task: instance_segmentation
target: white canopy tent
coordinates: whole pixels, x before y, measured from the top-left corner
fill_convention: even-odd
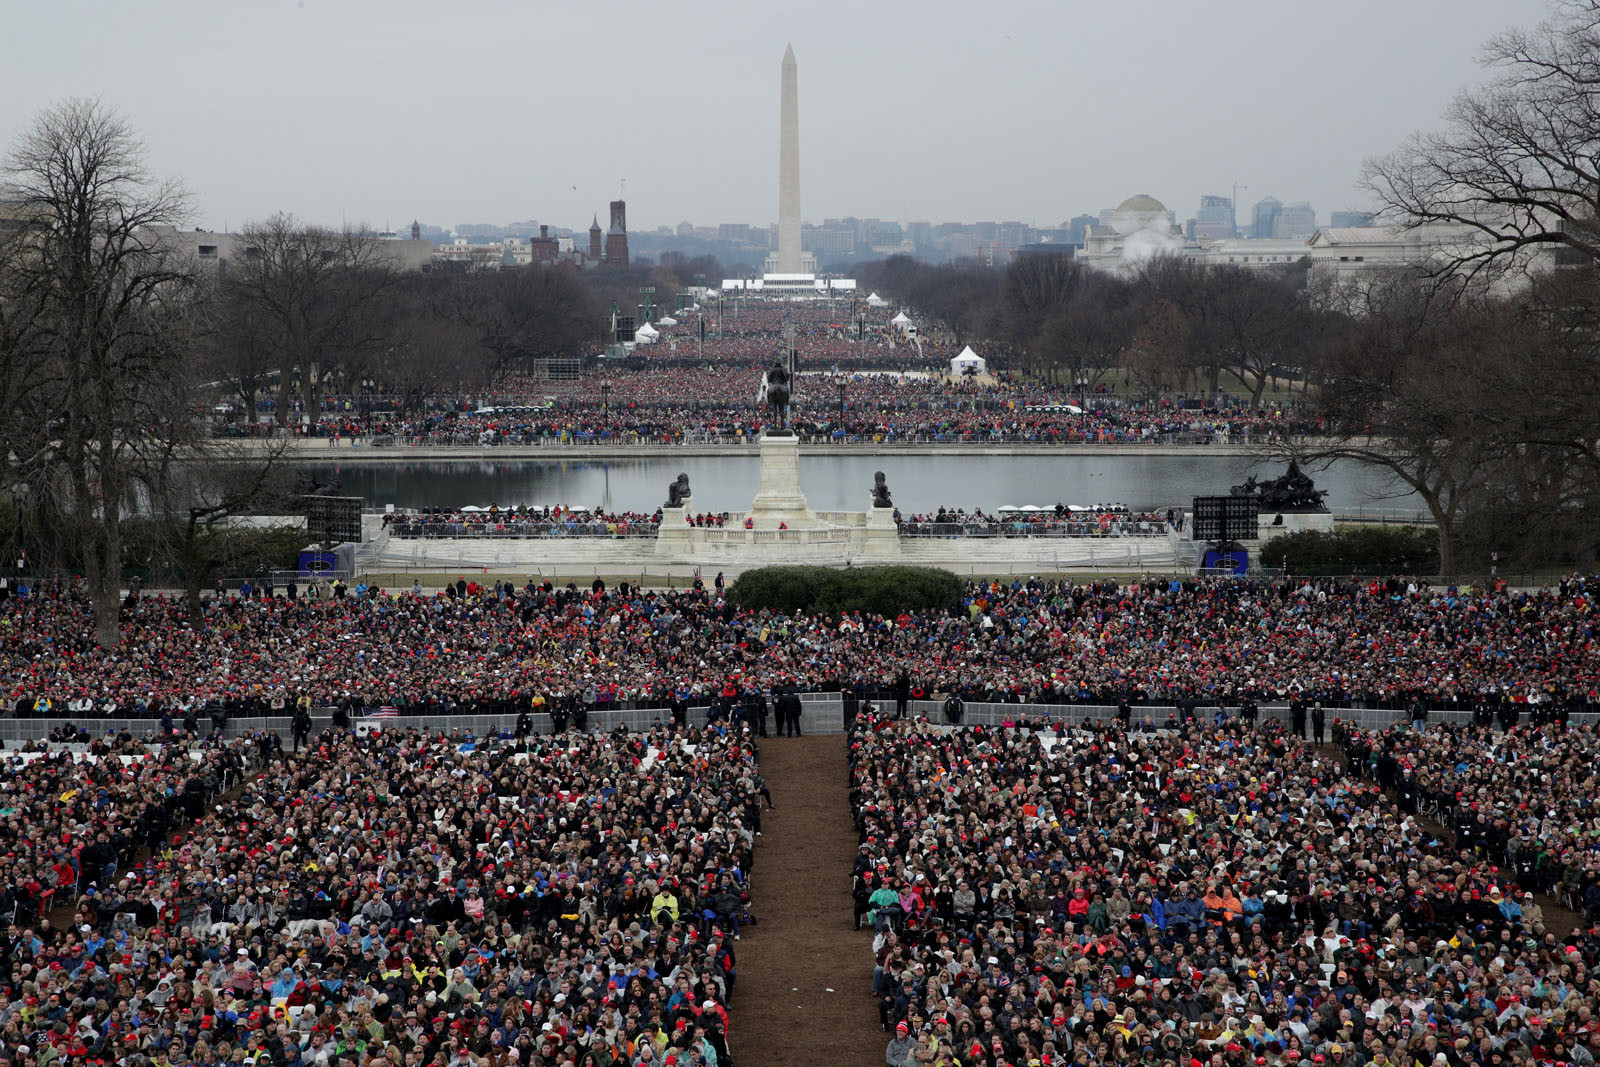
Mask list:
[[[670,316],[659,318],[657,325],[662,326],[675,326],[679,324],[678,320]]]
[[[890,320],[891,324],[904,331],[911,327],[912,323],[910,319],[902,309],[895,317]]]
[[[970,346],[966,346],[961,353],[951,360],[950,369],[951,374],[956,375],[970,372],[975,373],[986,373],[986,360],[977,354]]]
[[[871,292],[865,300],[869,307],[878,308],[888,306],[889,302],[880,297],[876,292]]]
[[[635,344],[654,344],[659,338],[659,332],[652,326],[648,322],[638,327],[635,333]]]

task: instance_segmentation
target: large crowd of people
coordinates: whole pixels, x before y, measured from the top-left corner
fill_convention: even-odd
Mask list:
[[[886,1065],[1126,1063],[1276,1067],[1310,1064],[1434,1067],[1523,1063],[1592,1063],[1600,1048],[1594,968],[1600,963],[1600,934],[1582,924],[1559,935],[1531,894],[1540,880],[1507,863],[1503,846],[1527,823],[1572,816],[1529,813],[1493,834],[1450,839],[1425,824],[1393,791],[1280,730],[1241,723],[1166,731],[982,729],[945,730],[918,723],[867,718],[851,735],[852,804],[860,839],[853,889],[857,921],[872,930],[873,988],[887,1040]],[[1587,778],[1599,752],[1593,731],[1518,739],[1524,750],[1561,752],[1543,762]],[[1538,810],[1550,803],[1532,769],[1497,805]],[[1442,753],[1474,763],[1452,740],[1429,737],[1404,751]],[[1592,860],[1595,839],[1578,829],[1576,845]],[[1487,768],[1478,779],[1493,792],[1504,778]]]
[[[735,608],[721,582],[682,590],[467,583],[312,600],[261,590],[206,599],[198,621],[184,599],[130,594],[117,648],[97,644],[92,610],[69,583],[6,588],[0,607],[0,671],[15,715],[74,719],[69,740],[0,751],[0,816],[7,826],[0,909],[13,917],[0,948],[0,1064],[128,1067],[251,1064],[279,1067],[730,1067],[736,1020],[728,1018],[765,790],[749,719],[731,714],[691,730],[678,712],[696,702],[736,707],[795,689],[849,690],[863,697],[849,734],[851,802],[860,844],[851,887],[888,1066],[1002,1067],[1113,1061],[1189,1067],[1459,1067],[1592,1061],[1600,1052],[1600,816],[1595,701],[1594,577],[1567,577],[1548,590],[1434,588],[1419,580],[973,580],[948,612],[808,615]],[[884,692],[946,700],[944,718],[959,722],[962,699],[1121,705],[1077,728],[1056,720],[985,729],[891,716]],[[1403,725],[1375,732],[1335,719],[1332,750],[1299,737],[1307,703],[1404,707]],[[572,711],[628,701],[671,705],[674,714],[642,733],[593,731]],[[516,740],[468,736],[448,716],[471,709],[520,718]],[[224,740],[230,716],[283,716],[284,729]],[[379,707],[437,719],[426,732],[377,716],[350,730],[354,713]],[[1247,709],[1277,698],[1296,704],[1293,730]],[[318,734],[301,711],[331,704],[341,712]],[[109,717],[144,718],[149,728],[102,733]],[[1141,703],[1177,705],[1175,716],[1128,714]],[[560,727],[549,734],[522,725],[543,713]]]
[[[845,445],[911,443],[1005,443],[1049,445],[1258,443],[1323,432],[1323,422],[1287,411],[1216,407],[1177,408],[1171,399],[1154,402],[1097,399],[1076,411],[1059,404],[1030,407],[1007,401],[965,399],[959,391],[941,399],[923,399],[916,388],[900,399],[870,402],[840,396],[837,382],[821,375],[804,379],[790,410],[790,425],[807,441]],[[377,443],[397,446],[620,445],[731,443],[754,440],[766,429],[770,416],[755,398],[761,369],[751,368],[739,377],[742,400],[697,399],[693,393],[677,393],[675,399],[623,402],[596,397],[476,410],[434,410],[405,415],[386,413],[335,416],[318,424],[311,434],[351,447]],[[267,424],[221,426],[225,436],[265,432]],[[639,378],[654,381],[672,376],[652,372]]]
[[[1480,704],[1470,722],[1420,723],[1421,729],[1344,730],[1339,737],[1352,769],[1395,791],[1406,811],[1421,811],[1453,830],[1457,845],[1514,874],[1520,885],[1560,900],[1592,922],[1600,920],[1600,792],[1596,791],[1595,769],[1600,743],[1596,722],[1574,723],[1565,705],[1535,704],[1525,710],[1513,704],[1494,710]]]
[[[758,437],[770,419],[757,394],[762,373],[788,344],[784,329],[792,323],[800,373],[793,390],[790,420],[807,439],[844,445],[905,442],[1059,444],[1255,443],[1321,433],[1328,427],[1320,414],[1284,405],[1249,407],[1241,396],[1136,396],[1114,373],[1098,374],[1093,384],[1014,374],[1000,368],[976,377],[948,374],[949,360],[961,347],[935,333],[915,343],[895,329],[882,309],[858,309],[859,330],[847,307],[744,299],[709,318],[703,342],[698,313],[663,331],[662,339],[623,360],[596,360],[573,378],[533,378],[513,372],[469,396],[442,393],[405,407],[399,397],[379,393],[323,397],[316,425],[302,427],[304,411],[291,412],[296,431],[355,446],[364,443],[442,446],[680,444],[734,442]],[[269,433],[276,411],[264,398],[253,422],[239,413],[217,426],[226,437]]]
[[[1435,588],[1407,579],[1073,580],[1018,578],[968,581],[960,604],[946,611],[889,616],[788,614],[735,608],[717,587],[670,590],[500,583],[470,590],[464,580],[444,592],[364,590],[363,595],[314,599],[273,595],[207,597],[198,624],[186,599],[149,594],[131,598],[123,611],[123,641],[112,649],[97,644],[89,604],[68,585],[0,601],[0,695],[20,715],[85,701],[97,714],[159,718],[199,705],[260,713],[272,703],[398,707],[428,714],[481,710],[514,712],[540,696],[583,695],[587,703],[660,702],[720,693],[730,683],[769,694],[780,687],[872,693],[903,674],[925,692],[958,692],[964,699],[1022,703],[1241,705],[1245,700],[1317,700],[1328,706],[1404,707],[1416,701],[1445,709],[1593,705],[1600,690],[1600,659],[1594,657],[1596,580],[1575,578],[1549,590]]]
[[[296,755],[264,736],[147,750],[128,736],[97,744],[76,759],[61,751],[8,752],[0,796],[10,828],[5,885],[11,921],[0,943],[0,1061],[23,1066],[272,1064],[276,1067],[525,1067],[586,1064],[732,1064],[728,1002],[737,978],[736,946],[749,900],[761,785],[754,750],[737,730],[659,727],[648,734],[565,734],[496,747],[462,737],[406,731],[362,737],[329,729]],[[72,921],[50,921],[64,907]]]

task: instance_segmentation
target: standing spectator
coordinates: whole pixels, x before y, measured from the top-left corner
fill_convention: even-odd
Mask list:
[[[802,703],[797,693],[791,688],[785,688],[777,702],[777,711],[781,736],[792,737],[801,736],[800,721],[802,710]]]

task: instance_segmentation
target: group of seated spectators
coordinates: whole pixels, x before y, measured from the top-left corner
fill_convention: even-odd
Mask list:
[[[1514,874],[1520,885],[1547,895],[1582,913],[1588,923],[1600,922],[1600,792],[1596,788],[1596,756],[1600,751],[1595,722],[1571,723],[1566,705],[1534,704],[1528,721],[1491,722],[1488,715],[1474,715],[1474,721],[1430,724],[1423,729],[1345,730],[1340,740],[1353,769],[1394,790],[1404,810],[1421,812],[1452,830],[1457,845]]]
[[[1573,578],[1550,590],[1438,587],[1403,578],[1070,580],[1018,578],[968,580],[959,605],[931,612],[813,614],[741,609],[698,582],[686,589],[495,583],[472,592],[463,580],[446,593],[371,588],[357,597],[209,596],[195,608],[187,598],[143,593],[124,604],[121,644],[107,648],[96,640],[91,607],[82,593],[60,585],[0,600],[0,697],[21,715],[86,698],[99,714],[157,718],[188,706],[257,707],[269,702],[390,706],[426,713],[520,710],[539,696],[582,694],[586,703],[660,703],[718,692],[733,677],[742,689],[874,692],[902,674],[924,692],[958,693],[966,700],[1042,704],[1197,704],[1211,706],[1299,699],[1339,706],[1404,707],[1416,702],[1443,709],[1563,706],[1593,707],[1600,689],[1600,662],[1594,655],[1596,578]]]
[[[1507,861],[1510,836],[1451,838],[1410,812],[1376,781],[1269,724],[1126,733],[1116,729],[956,729],[866,717],[851,735],[852,808],[861,841],[852,881],[857,921],[873,930],[874,978],[889,1066],[1118,1063],[1231,1067],[1459,1067],[1525,1063],[1593,1063],[1600,1046],[1595,966],[1600,965],[1600,930],[1558,921],[1532,894],[1548,886]],[[1546,756],[1508,790],[1488,738],[1429,732],[1405,753],[1430,753],[1435,767],[1483,761],[1480,779],[1496,796],[1490,820],[1511,812],[1511,836],[1531,822],[1579,820],[1559,842],[1591,868],[1598,847],[1584,807],[1547,816],[1541,771],[1564,770],[1575,793],[1582,790],[1600,751],[1592,729],[1564,735],[1552,729],[1516,745]]]
[[[1027,511],[1011,508],[990,514],[978,509],[969,512],[962,508],[939,507],[935,512],[915,514],[901,519],[899,529],[904,536],[920,537],[1151,537],[1164,535],[1175,518],[1170,511],[1133,511],[1122,505],[1098,504],[1081,508],[1058,504],[1052,509]]]
[[[566,506],[512,506],[504,508],[491,504],[483,508],[456,509],[435,507],[390,512],[383,515],[383,525],[396,537],[408,539],[483,536],[527,538],[534,537],[618,537],[655,535],[662,517],[659,510],[652,514],[629,511],[609,511],[599,507],[577,508]]]
[[[0,938],[0,1064],[182,1067],[246,1063],[287,1067],[543,1067],[547,1065],[732,1065],[728,1004],[737,979],[736,944],[747,907],[762,786],[752,745],[726,726],[695,732],[663,725],[647,734],[566,734],[512,746],[409,730],[364,737],[328,729],[297,756],[259,737],[148,749],[123,737],[101,752],[5,753],[0,798],[12,832],[1,868],[11,921]]]

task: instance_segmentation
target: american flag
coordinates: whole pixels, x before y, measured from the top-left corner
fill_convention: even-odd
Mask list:
[[[395,718],[400,715],[397,707],[389,705],[385,705],[376,708],[368,710],[365,717],[372,718]]]

